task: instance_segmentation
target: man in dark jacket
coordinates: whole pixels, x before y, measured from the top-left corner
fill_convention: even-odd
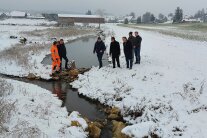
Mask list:
[[[141,48],[141,46],[142,38],[140,37],[138,32],[135,32],[135,36],[134,43],[135,47],[134,48],[134,52],[136,59],[135,65],[136,64],[140,64],[141,58],[140,54]]]
[[[128,41],[130,41],[132,45],[133,49],[132,50],[132,54],[133,52],[134,53],[135,41],[135,37],[133,36],[133,32],[129,32],[129,36]],[[132,60],[134,60],[134,56],[132,56]],[[133,54],[133,55],[134,55],[134,54]]]
[[[124,52],[126,60],[127,68],[128,68],[132,69],[133,63],[133,58],[132,60],[133,56],[133,52],[132,54],[133,48],[133,47],[130,41],[126,39],[128,38],[124,37],[123,38],[122,37],[123,41]]]
[[[99,63],[99,67],[100,69],[103,65],[102,64],[102,59],[104,52],[106,49],[104,42],[101,40],[101,36],[100,38],[99,36],[95,44],[93,52],[94,54],[97,53],[97,55]]]
[[[115,60],[117,62],[117,66],[120,67],[120,63],[119,59],[120,53],[120,46],[119,42],[116,41],[114,37],[111,38],[110,51],[110,56],[112,56],[113,68],[117,67],[116,66]]]
[[[61,38],[58,46],[58,51],[60,58],[61,62],[60,69],[62,69],[62,57],[65,61],[65,69],[68,69],[68,61],[66,48],[64,42],[63,38],[62,40]]]

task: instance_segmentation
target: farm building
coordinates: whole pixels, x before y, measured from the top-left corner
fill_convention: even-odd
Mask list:
[[[13,12],[9,12],[11,13],[9,14],[11,18],[26,18],[27,17],[27,13],[19,11],[11,11]]]
[[[0,13],[0,20],[2,20],[8,18],[8,17],[6,13]]]
[[[93,23],[100,24],[98,25],[105,23],[104,18],[101,17],[97,15],[80,15],[64,14],[58,14],[58,24],[61,26],[65,26],[74,25],[76,23],[82,23],[86,24]]]

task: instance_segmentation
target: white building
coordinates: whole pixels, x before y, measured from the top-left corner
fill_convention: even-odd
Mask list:
[[[9,16],[12,18],[26,18],[27,17],[27,13],[25,12],[17,11],[13,11],[9,13]]]

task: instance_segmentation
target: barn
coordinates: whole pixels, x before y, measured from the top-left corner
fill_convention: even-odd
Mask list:
[[[87,24],[91,23],[100,24],[98,25],[105,23],[104,18],[101,17],[97,15],[81,15],[65,14],[58,14],[58,22],[59,26],[65,26],[74,25],[76,23],[80,23]]]
[[[14,11],[10,12],[10,17],[13,18],[26,18],[27,17],[27,13],[19,11]]]

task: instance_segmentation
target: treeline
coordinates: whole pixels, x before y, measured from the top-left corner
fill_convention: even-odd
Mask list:
[[[124,22],[126,24],[130,22],[139,24],[142,23],[162,23],[166,22],[170,20],[174,23],[179,23],[183,22],[184,17],[184,13],[182,8],[178,7],[177,7],[174,12],[175,13],[169,13],[166,17],[165,15],[161,13],[156,17],[155,16],[153,13],[149,12],[144,13],[142,16],[138,16],[137,18],[132,18],[132,20],[130,21],[126,18]],[[201,21],[206,22],[207,20],[207,13],[203,8],[202,10],[198,10],[195,14],[196,15],[192,15],[187,18],[189,19],[199,19]],[[126,16],[131,16],[135,17],[135,13],[133,12],[132,12],[128,15]]]

